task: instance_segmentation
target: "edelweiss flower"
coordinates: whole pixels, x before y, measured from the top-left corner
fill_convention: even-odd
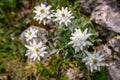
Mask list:
[[[100,66],[104,66],[104,63],[102,62],[103,60],[103,56],[105,55],[100,55],[100,54],[99,50],[97,53],[95,50],[93,54],[92,54],[86,51],[85,51],[87,55],[88,56],[82,59],[85,63],[87,65],[88,71],[89,69],[92,73],[94,69],[95,70],[99,70],[100,72]]]
[[[37,34],[38,30],[31,28],[28,30],[27,30],[25,34],[26,40],[27,41],[31,40],[32,38],[36,38],[37,37],[36,32]]]
[[[75,48],[75,51],[78,52],[79,50],[83,50],[83,47],[89,45],[87,46],[92,45],[92,43],[86,40],[93,34],[89,33],[87,35],[87,29],[88,31],[87,27],[82,34],[82,31],[79,29],[75,29],[75,31],[76,32],[72,33],[72,37],[69,38],[73,41],[71,41],[67,44],[73,44],[73,48]]]
[[[33,59],[34,62],[37,58],[40,62],[40,57],[44,57],[46,53],[47,54],[49,52],[45,51],[47,48],[48,47],[44,47],[46,46],[42,44],[44,43],[40,42],[37,44],[37,43],[34,39],[32,44],[31,42],[30,45],[26,45],[24,46],[28,49],[26,54],[24,55],[27,56],[29,57],[27,58]]]
[[[59,21],[60,24],[64,23],[67,27],[68,23],[71,23],[71,19],[75,17],[72,16],[72,14],[70,10],[69,12],[67,6],[65,9],[63,6],[61,10],[59,9],[58,8],[56,13],[54,13],[54,16],[57,18],[53,20],[55,21]]]
[[[34,11],[32,11],[36,14],[35,15],[34,19],[38,21],[39,21],[40,24],[42,21],[45,26],[46,22],[46,21],[51,19],[50,10],[51,6],[50,5],[46,6],[46,5],[41,3],[41,5],[40,6],[36,6]]]

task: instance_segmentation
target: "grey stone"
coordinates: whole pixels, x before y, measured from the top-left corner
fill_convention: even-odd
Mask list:
[[[107,4],[103,4],[101,5],[96,7],[92,13],[91,16],[91,20],[95,22],[95,23],[100,25],[104,27],[109,30],[113,31],[117,33],[120,33],[120,13],[117,7],[116,6],[112,7],[112,6]]]
[[[116,63],[112,65],[107,67],[108,70],[111,78],[113,80],[120,80],[120,62],[116,61],[118,62],[114,62]]]
[[[92,21],[101,26],[104,27],[109,30],[113,31],[117,33],[120,33],[120,10],[119,12],[120,7],[119,0],[114,1],[112,0],[80,0],[80,6],[81,12],[86,13],[84,14],[89,14],[91,18],[91,22]]]
[[[83,73],[78,70],[78,68],[74,67],[70,68],[66,68],[68,69],[63,73],[67,75],[69,80],[85,80]]]
[[[99,49],[101,52],[101,54],[104,54],[104,61],[106,65],[107,70],[108,68],[109,74],[112,80],[120,80],[120,75],[119,77],[120,73],[120,36],[117,36],[112,38],[108,41],[109,42],[104,45],[101,45],[100,49]]]
[[[111,46],[113,50],[120,54],[120,36],[116,36],[118,37],[115,37],[110,40],[109,41],[109,46]]]
[[[95,25],[96,29],[96,31],[98,32],[99,36],[100,40],[101,39],[103,43],[107,43],[109,39],[110,39],[116,35],[117,34],[105,28],[100,26],[101,25]]]
[[[80,0],[80,6],[81,12],[85,13],[86,14],[90,15],[96,7],[96,6],[106,3],[106,1],[112,1],[110,0]]]
[[[37,29],[38,30],[37,35],[39,37],[35,38],[34,39],[34,40],[39,41],[40,40],[44,42],[45,43],[48,41],[46,37],[47,33],[46,29],[42,28],[38,26],[32,26],[34,25],[31,26],[25,30],[21,33],[20,38],[21,42],[29,44],[29,41],[33,41],[33,39],[28,41],[26,41],[25,35],[26,31],[30,29],[30,28]]]

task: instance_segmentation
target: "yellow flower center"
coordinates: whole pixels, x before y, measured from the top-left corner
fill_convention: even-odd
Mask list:
[[[33,34],[31,33],[33,32],[28,32],[29,35]]]
[[[41,8],[40,13],[44,13],[45,11],[46,10],[42,9]]]
[[[93,64],[95,64],[99,61],[96,59],[94,59],[92,60]]]
[[[63,17],[65,17],[65,14],[63,13],[60,15]]]
[[[39,48],[35,48],[35,51],[38,52],[39,52]]]

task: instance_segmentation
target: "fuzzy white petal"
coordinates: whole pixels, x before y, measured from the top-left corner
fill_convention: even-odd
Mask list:
[[[87,34],[87,29],[84,29],[86,30],[82,32],[81,30],[76,28],[74,33],[71,33],[72,36],[70,37],[71,41],[67,44],[73,44],[73,48],[75,48],[75,51],[78,52],[79,50],[83,50],[84,46],[91,46],[93,44],[90,42],[86,40],[91,36],[88,37],[87,35],[90,33]]]
[[[25,55],[29,57],[28,58],[32,59],[34,62],[36,59],[40,61],[40,57],[43,57],[47,54],[49,53],[45,50],[48,48],[44,45],[42,44],[44,43],[40,42],[37,44],[37,43],[34,39],[32,43],[30,44],[32,45],[26,45],[24,46],[28,49]]]
[[[67,27],[69,22],[70,23],[71,23],[71,19],[75,17],[72,16],[72,14],[70,10],[69,12],[67,6],[66,8],[62,7],[61,10],[59,9],[58,8],[55,14],[54,12],[54,16],[57,17],[53,20],[55,21],[59,21],[59,24],[65,24]]]
[[[36,6],[34,11],[33,11],[35,14],[34,19],[38,21],[39,21],[39,23],[43,22],[44,26],[45,25],[47,21],[51,19],[51,14],[50,16],[51,10],[50,11],[51,7],[50,5],[46,6],[46,5],[41,3],[41,5],[40,6]]]
[[[83,63],[84,61],[89,71],[90,70],[92,73],[94,69],[95,70],[101,71],[100,70],[100,66],[105,66],[102,64],[105,64],[101,61],[103,61],[103,57],[100,57],[104,55],[100,55],[98,50],[98,52],[96,52],[95,50],[93,54],[86,51],[84,52],[88,55],[82,59]]]

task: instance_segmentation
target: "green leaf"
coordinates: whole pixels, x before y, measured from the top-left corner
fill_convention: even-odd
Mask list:
[[[4,6],[4,4],[3,0],[1,0],[0,3],[0,7]]]
[[[58,49],[55,49],[51,51],[50,54],[50,55],[55,53],[58,52]]]
[[[6,0],[4,1],[6,5],[7,6],[13,8],[17,7],[16,6],[16,0]]]
[[[70,63],[68,63],[70,67],[71,67],[75,66],[73,64],[69,62]]]
[[[63,74],[61,75],[59,80],[69,80],[67,75]]]
[[[6,72],[5,71],[5,66],[4,65],[0,65],[0,73]]]
[[[83,55],[81,54],[76,54],[72,57],[79,58],[83,58]]]
[[[0,29],[0,33],[2,34],[6,32],[2,29]]]

